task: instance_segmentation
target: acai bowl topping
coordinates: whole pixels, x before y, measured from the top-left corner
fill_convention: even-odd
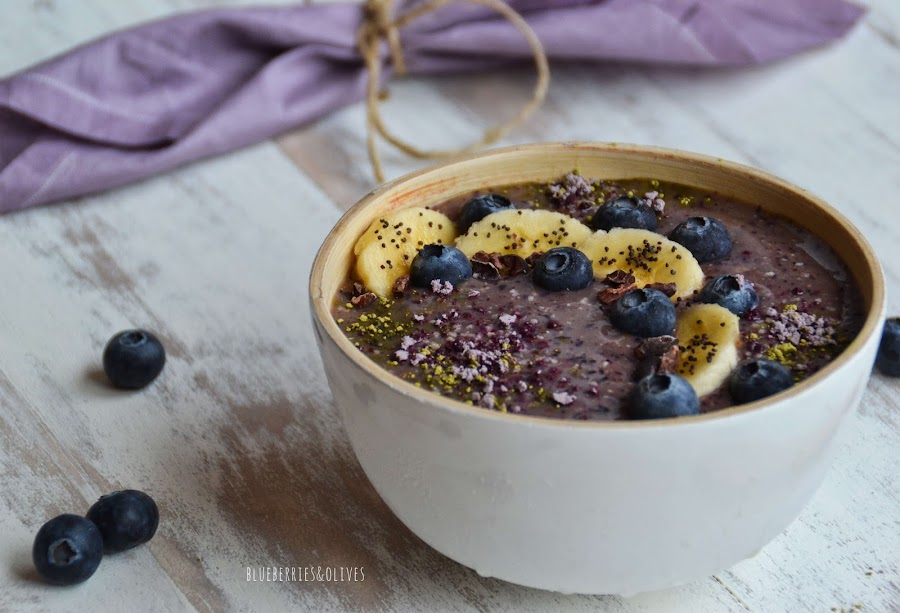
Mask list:
[[[410,384],[489,410],[537,416],[588,420],[645,419],[702,414],[776,394],[817,372],[843,350],[862,325],[858,294],[842,264],[821,240],[788,220],[735,199],[676,184],[644,179],[617,181],[590,180],[573,171],[552,183],[532,183],[494,188],[430,206],[402,209],[377,218],[354,244],[355,265],[335,301],[334,318],[359,351]]]

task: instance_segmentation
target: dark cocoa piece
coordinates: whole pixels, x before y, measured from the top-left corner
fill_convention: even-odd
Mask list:
[[[663,335],[644,339],[635,349],[635,356],[639,359],[643,359],[647,357],[660,357],[673,347],[677,347],[679,341],[674,336],[668,335]]]
[[[517,255],[513,254],[487,253],[482,251],[476,253],[471,259],[473,267],[473,274],[478,278],[485,280],[496,280],[503,276],[513,276],[523,274],[527,274],[529,270],[529,266],[526,260]]]
[[[543,252],[534,252],[528,256],[525,260],[529,267],[533,268],[538,260],[544,255]]]
[[[490,263],[484,262],[478,262],[473,260],[472,263],[474,278],[489,281],[494,281],[500,279],[500,273],[498,269]]]
[[[658,371],[666,373],[676,373],[677,371],[680,350],[678,345],[676,344],[667,349],[659,358]]]
[[[619,299],[620,296],[636,288],[635,284],[629,284],[627,285],[622,285],[614,287],[610,287],[600,291],[597,297],[600,302],[605,305],[611,304]]]
[[[392,294],[396,297],[401,298],[405,296],[410,283],[410,279],[409,275],[404,275],[397,278],[392,287]]]
[[[615,270],[607,275],[605,279],[606,283],[613,286],[630,285],[635,284],[636,280],[633,274],[623,270]]]
[[[653,283],[645,286],[646,289],[653,289],[661,292],[668,297],[672,297],[676,293],[677,289],[677,285],[674,283]]]
[[[350,301],[355,307],[360,309],[365,308],[377,300],[377,295],[372,292],[367,292],[360,295],[352,297]]]
[[[529,270],[529,266],[526,261],[526,260],[515,254],[507,254],[500,256],[499,260],[503,266],[500,270],[501,274],[505,274],[505,276],[513,276],[523,274],[527,274]]]
[[[498,280],[500,277],[500,270],[504,267],[501,261],[498,253],[488,253],[480,251],[472,256],[471,261],[473,269],[473,277],[488,281]]]
[[[658,373],[677,373],[678,360],[680,350],[674,337],[665,336],[648,339],[635,349],[635,354],[640,360],[633,374],[633,379],[637,381],[645,377]],[[663,349],[668,340],[660,339],[672,339],[674,343]],[[648,345],[647,341],[652,341]]]

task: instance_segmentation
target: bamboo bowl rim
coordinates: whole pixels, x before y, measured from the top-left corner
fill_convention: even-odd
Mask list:
[[[493,149],[455,159],[407,174],[377,187],[348,210],[331,230],[318,251],[310,275],[309,286],[313,315],[334,343],[363,371],[403,395],[440,409],[484,419],[562,429],[655,428],[711,422],[756,411],[787,401],[828,378],[854,358],[870,338],[881,328],[886,302],[885,284],[882,268],[873,250],[861,233],[844,215],[820,198],[777,176],[753,167],[707,155],[675,149],[644,145],[580,141],[536,143]],[[331,313],[334,296],[323,291],[329,263],[335,251],[345,245],[349,227],[360,219],[368,216],[366,227],[376,217],[369,214],[369,208],[388,199],[406,185],[445,173],[455,167],[468,168],[472,163],[515,154],[552,154],[564,151],[640,157],[655,162],[666,160],[689,163],[699,169],[727,173],[777,188],[813,207],[837,224],[862,255],[868,280],[850,273],[864,295],[870,298],[863,325],[857,335],[841,353],[818,372],[778,394],[756,401],[698,415],[647,420],[577,420],[543,417],[496,411],[471,405],[409,383],[382,367],[358,350],[338,326]],[[801,222],[791,219],[793,223],[805,228],[837,252],[836,247]],[[850,269],[844,257],[838,259]],[[440,202],[439,197],[428,204]]]

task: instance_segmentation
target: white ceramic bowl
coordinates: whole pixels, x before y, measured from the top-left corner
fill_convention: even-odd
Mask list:
[[[859,403],[875,357],[885,306],[882,271],[869,245],[843,216],[811,194],[761,171],[701,155],[649,147],[590,143],[555,143],[496,150],[418,172],[377,188],[350,210],[330,233],[318,254],[311,276],[312,312],[318,343],[334,398],[359,461],[372,484],[400,520],[433,548],[484,575],[542,589],[582,593],[630,594],[672,586],[709,575],[755,554],[797,516],[827,474],[841,422]],[[835,249],[860,287],[867,315],[860,334],[839,358],[809,379],[770,399],[695,417],[633,422],[590,422],[554,420],[494,412],[464,404],[421,389],[389,374],[356,350],[329,314],[336,292],[352,264],[352,244],[374,218],[396,208],[430,204],[480,188],[532,180],[550,180],[577,167],[585,176],[609,179],[652,177],[722,192],[778,212],[815,232]]]

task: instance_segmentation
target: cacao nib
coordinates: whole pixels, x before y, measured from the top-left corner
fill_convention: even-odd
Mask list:
[[[674,283],[654,283],[644,286],[648,289],[653,289],[661,292],[668,297],[672,297],[676,293],[677,289],[677,285]]]
[[[635,356],[640,359],[648,357],[659,357],[663,355],[673,347],[677,348],[678,340],[674,336],[666,335],[653,337],[644,339],[635,349]]]
[[[409,286],[410,280],[409,275],[404,275],[397,278],[392,287],[392,292],[394,296],[400,298],[404,297]]]
[[[538,260],[543,256],[543,252],[534,252],[528,256],[525,260],[529,267],[533,268]]]
[[[606,275],[605,281],[607,284],[615,286],[626,285],[631,285],[635,284],[636,280],[633,274],[623,270],[616,270]]]
[[[605,305],[609,305],[618,300],[620,296],[636,288],[635,284],[629,284],[627,285],[620,285],[616,287],[611,287],[600,291],[597,296],[599,302]]]
[[[372,292],[367,292],[354,297],[349,301],[357,308],[365,308],[377,300],[376,294]]]
[[[501,274],[504,273],[508,276],[513,276],[523,274],[527,274],[529,270],[529,266],[526,261],[526,260],[515,254],[506,254],[499,257],[500,261],[503,266],[500,270]]]

